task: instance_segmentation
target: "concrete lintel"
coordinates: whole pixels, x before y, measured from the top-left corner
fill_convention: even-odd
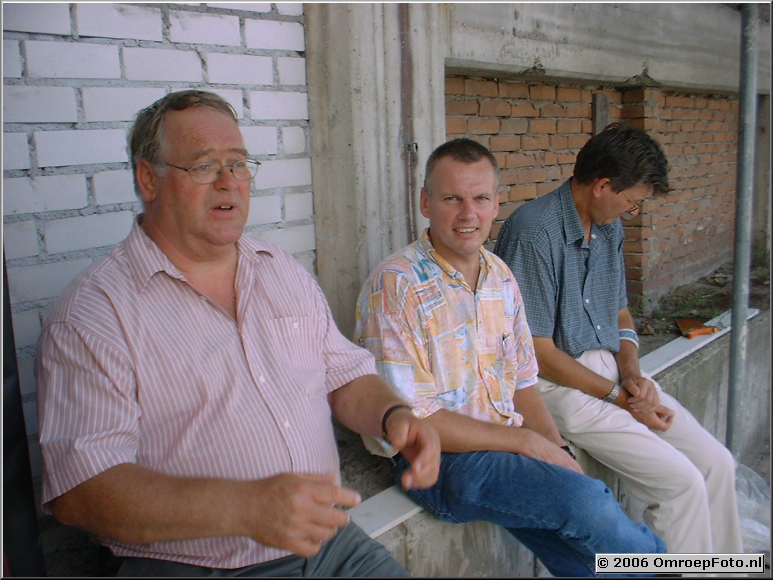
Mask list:
[[[602,4],[540,3],[532,4],[453,4],[450,13],[451,34],[449,65],[454,67],[518,74],[533,67],[552,77],[617,83],[645,73],[661,85],[676,88],[729,91],[738,91],[741,24],[739,12],[726,6],[701,4],[650,4],[642,3]],[[758,79],[759,93],[770,93],[770,25],[763,23],[760,29]]]

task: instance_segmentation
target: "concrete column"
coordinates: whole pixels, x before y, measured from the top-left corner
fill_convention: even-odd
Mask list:
[[[425,224],[417,209],[424,164],[430,151],[445,140],[444,67],[448,33],[447,7],[435,4],[347,4],[305,3],[307,66],[318,277],[341,331],[349,337],[353,331],[355,302],[364,280],[381,259],[415,239]]]

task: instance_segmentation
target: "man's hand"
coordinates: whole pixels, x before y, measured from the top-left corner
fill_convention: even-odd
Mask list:
[[[662,405],[659,405],[653,412],[645,413],[632,412],[632,415],[640,422],[652,429],[667,431],[673,423],[675,412],[669,408]]]
[[[576,461],[565,451],[544,437],[529,429],[525,428],[517,428],[523,437],[518,453],[528,457],[570,469],[579,473],[583,473],[582,469]]]
[[[655,411],[660,404],[659,397],[655,385],[649,380],[643,377],[634,377],[623,380],[621,385],[630,395],[627,399],[627,408],[634,413],[651,413]]]
[[[438,478],[440,461],[440,440],[437,431],[425,421],[416,418],[409,409],[398,409],[388,417],[386,425],[390,443],[402,453],[410,463],[412,467],[403,474],[401,481],[402,487],[407,490],[414,488],[421,489],[427,488],[435,484]]]
[[[349,524],[349,516],[344,509],[360,504],[360,497],[358,493],[335,484],[334,474],[291,474],[287,473],[248,483],[253,486],[253,506],[237,506],[247,519],[248,535],[261,544],[291,551],[302,557],[310,557],[318,553],[322,543],[334,537],[339,529]]]

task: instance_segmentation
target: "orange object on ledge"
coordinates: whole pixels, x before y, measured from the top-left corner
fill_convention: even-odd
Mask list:
[[[715,333],[718,329],[712,326],[707,326],[698,320],[694,319],[679,318],[674,320],[682,333],[682,335],[689,339],[699,335]]]

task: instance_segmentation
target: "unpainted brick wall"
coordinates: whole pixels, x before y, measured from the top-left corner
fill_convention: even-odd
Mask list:
[[[311,180],[303,4],[240,3],[216,4],[3,3],[3,249],[7,263],[15,341],[34,481],[39,485],[40,471],[35,381],[32,370],[35,347],[47,310],[76,273],[90,265],[128,234],[133,220],[142,210],[133,188],[126,138],[136,112],[171,91],[193,88],[215,91],[235,107],[248,151],[263,163],[254,182],[247,232],[285,247],[311,272],[314,266],[315,244]]]
[[[664,146],[671,168],[669,174],[671,193],[646,200],[639,216],[626,224],[625,256],[630,304],[650,311],[669,290],[700,277],[732,258],[734,236],[738,98],[724,95],[692,94],[659,88],[588,86],[492,80],[454,76],[446,77],[446,138],[466,136],[482,143],[494,153],[500,165],[500,212],[487,246],[492,246],[503,221],[521,204],[551,191],[572,175],[576,155],[593,133],[592,108],[593,94],[603,93],[609,97],[609,121],[622,121],[646,130]]]

